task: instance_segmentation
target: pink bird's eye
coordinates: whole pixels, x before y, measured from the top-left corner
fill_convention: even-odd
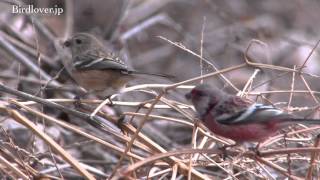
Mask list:
[[[82,42],[82,40],[80,39],[75,39],[76,44],[81,44]]]
[[[202,91],[200,91],[196,89],[193,89],[191,93],[192,93],[193,96],[198,97],[204,96],[206,94]]]

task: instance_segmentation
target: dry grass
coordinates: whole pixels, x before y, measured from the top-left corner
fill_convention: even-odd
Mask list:
[[[319,118],[320,67],[314,56],[318,55],[318,45],[320,41],[294,40],[285,34],[279,33],[280,29],[272,29],[281,23],[272,19],[272,16],[286,16],[272,12],[251,17],[243,11],[236,13],[227,8],[227,4],[205,1],[201,3],[196,1],[185,2],[155,1],[134,1],[127,16],[115,25],[111,40],[118,39],[131,60],[134,67],[176,75],[175,82],[152,79],[146,82],[138,81],[128,86],[123,92],[119,101],[114,94],[111,107],[109,99],[101,100],[94,96],[81,100],[82,107],[75,106],[74,96],[82,90],[71,81],[59,62],[64,59],[59,52],[59,41],[78,29],[72,10],[81,5],[71,4],[62,5],[67,11],[64,16],[39,18],[34,16],[16,15],[4,12],[8,16],[1,19],[0,39],[1,69],[0,91],[2,95],[0,109],[2,114],[0,135],[0,177],[12,179],[23,178],[76,179],[82,177],[86,179],[256,179],[315,179],[319,177],[319,126],[310,126],[296,125],[285,129],[260,144],[259,154],[245,147],[235,147],[222,151],[219,147],[233,143],[232,141],[212,134],[197,120],[192,106],[184,98],[184,94],[200,82],[214,84],[232,93],[281,108],[285,111],[306,117]],[[302,58],[289,47],[282,48],[280,39],[291,45],[308,48],[307,55]],[[199,20],[183,11],[173,16],[174,9],[190,8],[193,2],[197,4],[194,10]],[[237,38],[215,37],[211,31],[221,35],[229,29],[236,34]],[[211,22],[222,20],[228,21],[214,27]],[[239,19],[234,21],[237,13],[250,20]],[[119,118],[125,114],[125,122],[119,126]],[[25,25],[17,29],[17,22],[21,22]],[[288,7],[287,17],[294,14]],[[304,35],[308,32],[306,27],[299,35]],[[283,61],[290,58],[296,61],[288,63]],[[264,27],[261,22],[273,22]],[[239,8],[243,6],[246,2],[239,1]],[[313,4],[305,3],[305,7],[311,8]],[[121,108],[121,114],[116,112],[114,108]],[[214,48],[210,42],[218,42]],[[252,9],[260,7],[256,3]],[[313,9],[310,13],[320,12]],[[216,11],[210,16],[211,9]],[[274,6],[278,1],[270,2]],[[196,29],[197,33],[190,33]],[[250,35],[251,31],[257,35]],[[180,24],[179,20],[186,22]]]

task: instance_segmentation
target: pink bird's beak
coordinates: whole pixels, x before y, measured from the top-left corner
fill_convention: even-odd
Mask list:
[[[190,92],[186,94],[185,93],[185,98],[189,100],[191,99],[191,92]]]

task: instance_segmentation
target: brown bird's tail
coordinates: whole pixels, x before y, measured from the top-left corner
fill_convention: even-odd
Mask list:
[[[175,78],[175,76],[171,75],[156,73],[143,72],[137,71],[128,71],[129,74],[133,74],[134,76],[134,74],[139,75],[147,75],[161,77],[171,79],[171,78]]]

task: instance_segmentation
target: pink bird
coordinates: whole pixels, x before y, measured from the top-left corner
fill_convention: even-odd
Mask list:
[[[320,120],[298,118],[293,115],[285,113],[281,110],[269,105],[254,103],[250,100],[233,95],[228,94],[216,88],[205,84],[197,86],[185,95],[187,99],[191,100],[201,120],[207,128],[217,135],[234,140],[237,144],[244,142],[260,142],[273,135],[279,130],[292,124],[302,123],[303,124],[320,124]]]

